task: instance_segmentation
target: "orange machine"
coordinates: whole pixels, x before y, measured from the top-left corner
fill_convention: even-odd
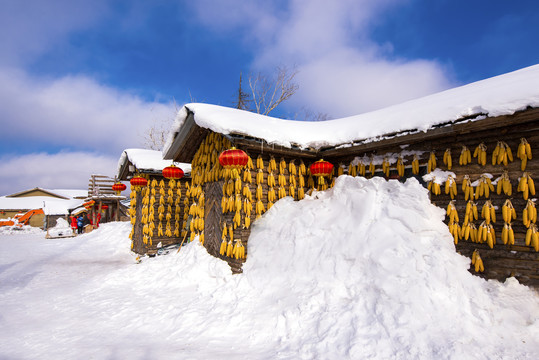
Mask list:
[[[31,217],[36,214],[44,214],[44,213],[43,209],[34,209],[22,214],[18,214],[13,217],[13,220],[0,220],[0,226],[11,226],[15,225],[19,227],[22,227],[23,225],[27,225]]]

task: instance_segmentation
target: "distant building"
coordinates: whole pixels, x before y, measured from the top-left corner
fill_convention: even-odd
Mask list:
[[[19,214],[24,214],[28,213],[27,225],[46,229],[56,225],[56,220],[60,217],[68,217],[69,210],[81,205],[87,196],[87,190],[78,190],[64,189],[50,190],[37,187],[35,188],[0,197],[0,219],[10,219]],[[31,210],[41,210],[43,211],[30,214]]]

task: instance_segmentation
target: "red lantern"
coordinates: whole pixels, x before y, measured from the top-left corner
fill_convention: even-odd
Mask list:
[[[143,187],[147,186],[148,180],[144,178],[139,176],[135,176],[130,180],[130,184],[135,187]]]
[[[321,159],[310,166],[310,171],[313,176],[330,176],[332,172],[334,166],[330,163]]]
[[[112,186],[112,190],[115,191],[117,195],[120,195],[121,192],[125,190],[126,190],[126,185],[120,182],[118,182],[113,185]]]
[[[223,151],[219,156],[219,163],[226,169],[234,169],[238,170],[242,168],[247,165],[248,161],[248,156],[243,150],[237,149],[233,147],[233,148]]]
[[[108,209],[108,205],[104,204],[101,206],[101,210],[105,210]]]
[[[181,179],[184,175],[184,173],[182,169],[172,164],[173,165],[167,167],[163,169],[162,173],[165,178],[170,179]]]

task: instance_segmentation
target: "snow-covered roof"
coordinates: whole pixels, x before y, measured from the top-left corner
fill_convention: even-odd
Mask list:
[[[83,190],[75,189],[53,189],[48,191],[66,197],[73,199],[76,198],[86,198],[88,195],[88,191],[87,189]]]
[[[30,196],[26,197],[12,198],[1,196],[0,199],[0,209],[7,210],[19,210],[42,209],[46,215],[63,215],[68,214],[68,210],[82,204],[82,200],[78,199],[71,199],[67,200],[63,199],[58,199],[47,196]]]
[[[145,149],[137,149],[133,148],[124,150],[118,162],[118,174],[119,174],[123,165],[128,161],[136,167],[138,171],[143,171],[160,172],[166,167],[171,165],[171,160],[163,160],[162,152],[160,151]],[[173,164],[179,167],[187,174],[191,172],[191,164],[175,162]]]
[[[190,112],[194,113],[193,119],[197,126],[224,134],[238,134],[262,139],[269,143],[286,147],[297,146],[304,149],[336,146],[357,141],[367,141],[392,133],[412,130],[425,131],[437,125],[480,114],[491,117],[511,114],[529,107],[539,107],[539,64],[526,68],[431,95],[382,109],[354,116],[332,120],[313,122],[280,119],[261,115],[246,111],[213,105],[196,103],[183,106],[177,116],[171,132],[163,150],[164,157],[171,157],[170,150],[177,134],[179,133]]]

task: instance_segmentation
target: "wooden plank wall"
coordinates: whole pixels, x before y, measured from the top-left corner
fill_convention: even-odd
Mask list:
[[[174,236],[176,207],[174,201],[171,205],[172,210],[170,223],[171,225],[172,236],[166,236],[165,232],[166,222],[165,218],[162,221],[163,235],[159,236],[157,227],[159,222],[158,217],[158,210],[160,203],[161,195],[158,187],[156,187],[154,209],[155,224],[154,235],[149,242],[149,238],[144,239],[142,218],[143,198],[148,190],[149,193],[151,188],[149,184],[146,190],[142,190],[136,191],[135,219],[131,235],[132,243],[132,251],[138,254],[156,255],[159,243],[164,247],[175,244],[179,244],[183,239],[180,228],[180,236]],[[189,208],[189,204],[185,204],[186,183],[190,180],[182,179],[178,182],[181,188],[181,192],[179,216],[179,223],[181,228],[184,224],[185,210]],[[168,180],[165,179],[165,200],[168,196]],[[154,179],[159,182],[164,178],[152,176],[149,179],[149,183]],[[177,196],[176,192],[178,187],[173,188],[174,200]],[[165,217],[168,208],[168,203],[165,203]]]

